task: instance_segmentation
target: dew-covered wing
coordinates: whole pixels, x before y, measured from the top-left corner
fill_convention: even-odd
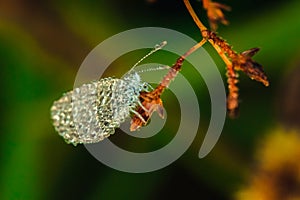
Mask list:
[[[51,108],[51,116],[55,130],[64,138],[66,142],[75,145],[79,143],[95,143],[100,141],[114,133],[116,127],[120,127],[120,122],[115,119],[111,104],[113,93],[116,87],[122,80],[114,78],[105,78],[98,81],[85,84],[71,91],[66,93],[58,100],[54,102]]]

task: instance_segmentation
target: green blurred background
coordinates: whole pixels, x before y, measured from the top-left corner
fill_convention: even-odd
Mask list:
[[[185,8],[183,2],[173,0],[91,1],[78,0],[72,1],[55,1],[13,0],[0,2],[0,36],[1,80],[2,90],[1,94],[0,199],[122,199],[126,198],[137,199],[160,199],[170,197],[197,197],[197,199],[232,199],[241,186],[246,183],[254,164],[253,160],[257,145],[274,127],[282,125],[296,127],[300,124],[298,99],[300,56],[299,38],[300,32],[300,0],[283,1],[234,0],[222,2],[232,7],[232,11],[225,13],[230,23],[229,27],[220,25],[218,32],[224,38],[239,52],[254,47],[260,47],[261,51],[253,58],[263,65],[270,79],[270,85],[267,89],[261,84],[250,80],[242,74],[239,83],[241,99],[240,117],[236,119],[227,119],[219,141],[211,153],[203,159],[197,157],[210,117],[209,104],[209,96],[204,83],[198,80],[200,76],[193,76],[193,69],[187,67],[182,70],[182,74],[188,78],[197,94],[201,109],[201,121],[198,135],[192,145],[184,155],[170,166],[154,172],[142,174],[132,174],[114,170],[97,161],[82,145],[75,147],[68,145],[57,135],[51,124],[49,109],[53,101],[64,92],[72,88],[78,68],[85,57],[96,45],[113,35],[132,28],[152,26],[174,29],[188,35],[198,41],[201,39],[199,32]],[[164,141],[170,140],[170,133],[177,127],[168,122],[166,129],[149,142],[126,138],[120,130],[111,138],[118,144],[128,146],[133,150],[144,151],[161,147]],[[115,64],[106,71],[106,75],[119,77],[149,50],[134,52]],[[205,47],[217,64],[221,73],[225,74],[225,65],[212,48],[207,43]],[[178,106],[171,93],[167,93],[163,98],[166,109]],[[203,21],[207,25],[206,16],[202,9],[201,2],[191,0],[192,4]],[[174,63],[176,56],[171,55],[161,58],[163,62]],[[161,59],[157,53],[153,59]],[[273,149],[275,154],[281,149]],[[227,78],[223,76],[225,84]]]

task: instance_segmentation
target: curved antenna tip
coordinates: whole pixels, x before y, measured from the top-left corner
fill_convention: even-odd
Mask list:
[[[155,51],[161,49],[166,45],[167,45],[167,41],[165,41],[161,42],[161,43],[156,45],[155,47]]]
[[[164,41],[160,44],[163,46],[165,46],[167,43],[167,41]]]

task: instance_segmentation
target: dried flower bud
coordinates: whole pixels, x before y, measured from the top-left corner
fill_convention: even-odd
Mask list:
[[[227,19],[225,17],[222,10],[229,11],[232,9],[229,6],[215,2],[213,2],[209,0],[204,0],[203,2],[203,6],[207,11],[207,15],[209,19],[211,29],[214,30],[218,29],[217,28],[217,23],[220,22],[225,25],[226,25],[229,23]]]
[[[252,49],[245,51],[239,54],[232,59],[232,63],[234,67],[235,70],[239,70],[242,71],[247,74],[250,78],[260,82],[267,86],[269,85],[269,82],[267,78],[266,74],[263,69],[262,65],[261,65],[252,59],[252,55],[253,57],[259,50],[259,48],[252,48]]]

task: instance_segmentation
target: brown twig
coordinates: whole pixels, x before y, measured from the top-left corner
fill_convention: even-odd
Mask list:
[[[154,111],[157,111],[160,116],[163,117],[163,105],[160,97],[164,90],[177,75],[180,70],[185,59],[188,56],[208,41],[214,48],[220,56],[226,65],[226,71],[228,87],[227,106],[229,117],[236,117],[239,105],[239,90],[237,86],[238,80],[238,75],[236,71],[243,71],[252,79],[262,82],[266,86],[270,85],[261,65],[252,60],[252,56],[260,49],[255,48],[239,53],[235,52],[230,45],[213,31],[207,29],[196,14],[189,1],[190,0],[183,0],[186,7],[200,31],[203,39],[179,58],[177,60],[162,80],[160,84],[152,91],[148,92],[141,92],[139,97],[142,105],[138,107],[136,111],[140,114],[140,116],[134,115],[131,122],[131,126],[130,130],[134,131],[147,123]],[[203,7],[207,10],[211,25],[213,26],[216,21],[220,21],[225,24],[227,24],[227,20],[225,19],[221,9],[229,10],[229,7],[221,4],[212,2],[209,0],[203,0]],[[215,21],[212,20],[214,16]]]
[[[236,71],[242,71],[246,73],[250,78],[263,83],[267,87],[269,84],[267,77],[261,65],[256,62],[252,60],[252,56],[260,49],[254,48],[246,51],[239,54],[233,50],[231,46],[214,32],[207,29],[200,20],[197,16],[189,1],[190,0],[183,0],[188,10],[194,21],[199,28],[201,32],[202,37],[209,41],[214,48],[222,59],[226,65],[226,71],[228,87],[227,105],[229,116],[234,117],[236,116],[239,104],[238,101],[239,94],[238,93],[238,88],[236,84],[238,83],[238,75]],[[212,2],[209,0],[204,0],[203,3],[204,8],[209,8],[209,6]],[[221,4],[213,3],[221,8]]]

